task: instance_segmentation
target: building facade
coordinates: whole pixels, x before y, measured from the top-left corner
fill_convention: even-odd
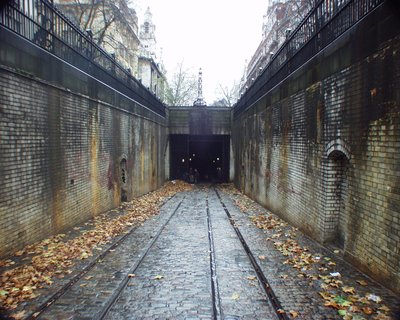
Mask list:
[[[115,59],[145,86],[161,100],[165,100],[166,81],[165,70],[161,62],[157,60],[156,52],[157,48],[155,33],[156,28],[152,20],[152,15],[148,7],[145,13],[143,24],[138,28],[138,18],[135,10],[129,7],[126,0],[113,1],[93,2],[86,0],[55,0],[56,6],[72,20],[77,25],[78,25],[90,35],[96,43],[100,45],[105,51],[113,55]]]
[[[246,90],[264,70],[266,66],[271,60],[279,48],[285,41],[296,27],[310,10],[313,4],[313,0],[272,0],[263,19],[264,20],[262,28],[262,40],[248,64],[246,65],[245,70],[240,83],[240,93],[243,94]]]
[[[165,75],[165,70],[160,58],[157,58],[157,43],[155,33],[156,27],[152,20],[152,15],[148,7],[144,16],[144,21],[140,28],[139,38],[140,40],[140,47],[138,59],[138,77],[142,83],[147,88],[163,101],[165,100],[165,97],[167,85],[167,81]]]
[[[140,44],[138,36],[138,18],[135,10],[128,7],[126,0],[95,2],[84,0],[55,0],[55,5],[75,23],[90,35],[96,43],[102,47],[105,51],[113,55],[118,62],[135,76],[137,76],[138,62],[138,56],[137,54]]]

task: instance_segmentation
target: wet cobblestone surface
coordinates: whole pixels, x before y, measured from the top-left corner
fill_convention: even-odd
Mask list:
[[[325,291],[321,288],[322,281],[313,279],[307,275],[316,276],[338,272],[343,285],[354,288],[360,297],[370,294],[373,294],[382,298],[382,303],[389,307],[393,312],[390,316],[378,318],[376,313],[370,319],[400,319],[399,315],[400,300],[398,296],[389,290],[383,287],[341,259],[340,254],[336,254],[319,244],[289,225],[265,230],[257,228],[251,219],[255,216],[262,214],[270,214],[266,209],[253,202],[250,210],[243,212],[235,205],[234,201],[243,198],[243,194],[228,195],[220,191],[222,199],[233,218],[267,278],[271,287],[281,303],[283,309],[287,312],[291,310],[298,313],[296,319],[341,319],[336,309],[325,307],[319,292]],[[328,270],[319,270],[313,274],[309,270],[299,271],[286,262],[288,258],[276,249],[274,245],[275,240],[283,242],[287,238],[294,238],[299,244],[314,256],[321,257],[320,267]],[[360,311],[358,319],[366,319],[369,317]],[[366,281],[369,286],[361,286],[356,282],[362,280]],[[338,294],[346,295],[338,288]],[[290,233],[291,237],[287,237]]]
[[[167,221],[179,202],[183,198],[182,194],[175,197],[164,205],[159,215],[149,220],[140,227],[135,230],[131,235],[111,252],[82,278],[77,282],[40,317],[42,319],[97,319],[99,314],[123,279],[127,277],[131,268],[144,254],[147,245],[157,232],[158,228]]]
[[[39,319],[100,319],[106,306],[111,305],[105,319],[278,319],[277,313],[258,282],[256,273],[224,210],[219,195],[266,277],[271,287],[289,318],[304,319],[341,319],[336,310],[325,306],[320,294],[322,281],[316,273],[313,278],[310,270],[298,270],[287,262],[287,257],[274,246],[274,241],[283,241],[288,234],[310,253],[321,258],[321,273],[339,272],[343,285],[354,287],[360,297],[372,293],[382,298],[384,304],[394,311],[398,306],[399,300],[397,296],[356,270],[331,251],[321,246],[290,226],[283,223],[279,228],[259,229],[252,220],[255,216],[269,213],[259,205],[252,203],[250,209],[243,212],[235,205],[235,201],[243,200],[244,196],[238,193],[225,193],[220,188],[217,195],[215,188],[197,187],[193,191],[177,194],[162,207],[159,214],[151,218],[137,228],[74,284],[41,315]],[[23,306],[26,314],[35,312],[36,308],[70,279],[66,277],[47,289],[42,289],[40,298]],[[111,300],[124,281],[128,282],[116,300]],[[391,319],[368,317],[361,313],[359,319]],[[362,279],[369,283],[364,287],[356,283]],[[77,273],[81,265],[77,264],[71,276]]]
[[[109,313],[106,319],[126,319],[134,315],[142,319],[185,319],[189,318],[200,319],[209,319],[212,313],[210,271],[209,264],[208,242],[204,195],[198,192],[193,192],[190,196],[185,198],[180,208],[163,231],[154,246],[138,269],[125,290]]]
[[[222,317],[246,319],[278,319],[270,303],[260,287],[254,270],[234,230],[231,225],[215,192],[211,190],[208,195],[209,206],[215,245],[216,269],[220,297],[221,301]]]

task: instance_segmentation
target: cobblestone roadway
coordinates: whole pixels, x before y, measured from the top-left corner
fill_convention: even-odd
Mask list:
[[[298,313],[297,319],[343,319],[338,314],[336,309],[325,307],[324,302],[318,293],[322,291],[321,287],[322,281],[311,281],[303,277],[304,272],[299,272],[289,264],[285,263],[286,257],[275,248],[271,239],[277,235],[276,229],[264,230],[257,228],[251,221],[249,217],[268,212],[263,207],[255,203],[253,208],[249,211],[244,213],[232,202],[233,198],[220,191],[222,199],[243,236],[250,249],[257,260],[271,287],[281,303],[284,310],[288,311],[292,310]],[[360,311],[357,319],[391,319],[400,320],[400,298],[389,290],[383,287],[341,259],[340,255],[335,254],[320,245],[297,230],[295,239],[303,247],[307,247],[310,253],[323,257],[330,257],[336,264],[330,268],[330,272],[339,272],[341,281],[348,286],[353,286],[360,297],[371,293],[382,298],[382,303],[389,307],[396,314],[391,317],[379,316],[375,313],[369,316]],[[289,224],[278,233],[283,235],[277,239],[284,242],[285,234],[292,232],[292,228]],[[361,286],[356,282],[360,280],[367,280],[368,286]],[[243,199],[243,195],[237,194],[233,199]],[[364,305],[375,308],[379,306],[372,303]],[[338,294],[346,295],[338,289]],[[261,261],[260,256],[266,257]]]
[[[108,319],[126,319],[133,316],[143,319],[212,319],[212,306],[208,232],[206,202],[208,191],[197,190],[184,200],[179,210],[167,226],[154,247],[137,270],[136,275],[108,315]],[[251,266],[219,202],[214,193],[210,193],[210,209],[216,252],[218,283],[220,290],[222,316],[237,317],[241,319],[274,319],[273,312],[254,280],[248,280],[247,277],[254,276]],[[157,276],[163,277],[156,281]]]
[[[42,319],[97,319],[100,312],[122,280],[127,278],[130,269],[143,254],[151,239],[168,219],[179,203],[184,198],[179,209],[166,226],[160,236],[137,269],[120,297],[107,315],[107,319],[213,319],[213,308],[207,214],[207,203],[209,208],[214,243],[217,280],[217,305],[222,318],[229,319],[275,319],[276,315],[259,286],[252,268],[215,192],[211,189],[197,189],[189,193],[177,195],[164,206],[159,215],[151,219],[140,227],[82,279],[78,282],[41,316]],[[268,235],[268,231],[258,229],[250,221],[247,214],[241,213],[228,196],[221,193],[222,198],[255,256],[264,255],[267,259],[258,261],[285,310],[294,310],[299,312],[298,319],[340,319],[335,310],[323,306],[323,302],[318,295],[318,290],[297,275],[289,265],[283,264],[283,257],[265,240]],[[369,280],[369,290],[381,296],[389,307],[395,306],[399,299],[390,292]],[[363,276],[347,264],[338,261],[337,270],[341,272],[345,281],[352,284]],[[314,242],[300,234],[298,240],[312,250],[325,255],[330,254]]]
[[[99,313],[123,279],[127,277],[130,269],[135,262],[143,255],[147,244],[157,232],[160,226],[165,223],[183,197],[182,194],[175,197],[164,205],[161,210],[160,214],[149,220],[142,226],[138,228],[121,244],[114,251],[109,254],[80,280],[76,283],[39,318],[43,319],[97,319]]]

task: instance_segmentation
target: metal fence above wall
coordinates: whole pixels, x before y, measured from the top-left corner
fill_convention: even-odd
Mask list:
[[[89,62],[95,64],[103,70],[109,75],[108,79],[113,79],[112,84],[100,79],[105,82],[118,91],[129,92],[128,96],[142,105],[165,117],[165,105],[136,79],[130,72],[117,62],[113,56],[109,54],[93,41],[90,36],[85,33],[70,21],[62,12],[57,9],[51,1],[47,0],[10,0],[0,6],[0,25],[5,27],[80,69]]]
[[[262,73],[247,90],[239,100],[234,107],[234,115],[236,116],[253,104],[267,92],[282,81],[294,71],[305,63],[349,29],[364,17],[385,1],[383,0],[316,0],[315,6],[297,27],[274,55]]]

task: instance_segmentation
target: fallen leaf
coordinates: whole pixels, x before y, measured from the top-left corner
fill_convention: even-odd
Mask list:
[[[32,293],[33,289],[31,286],[25,286],[22,288],[22,292],[25,293]]]
[[[364,280],[356,280],[356,282],[362,286],[366,286],[369,284]]]
[[[255,280],[258,278],[255,276],[248,276],[247,279],[250,280]]]
[[[160,280],[164,278],[164,276],[160,275],[158,275],[153,278],[156,280]]]
[[[264,260],[267,258],[263,255],[260,255],[259,258],[260,260]]]
[[[332,295],[327,292],[323,291],[325,292],[319,292],[319,295],[325,300],[330,300],[332,297]]]
[[[360,298],[359,297],[358,302],[365,304],[370,304],[370,303],[366,297],[361,297],[363,298]]]
[[[347,314],[346,310],[338,310],[338,314],[341,316],[345,316]]]
[[[284,314],[286,312],[282,309],[277,309],[277,313],[282,314]]]
[[[0,296],[6,296],[10,293],[9,292],[4,290],[0,290]]]
[[[383,314],[379,314],[375,315],[373,319],[376,320],[393,320],[393,318],[387,315]],[[358,319],[351,319],[354,320],[360,320]],[[364,320],[364,319],[365,318],[361,319]]]
[[[351,312],[356,313],[360,313],[361,311],[360,307],[354,305],[350,307],[349,310]]]
[[[363,307],[362,310],[364,313],[364,314],[369,315],[373,314],[374,312],[372,308],[367,306],[365,307]]]
[[[230,298],[233,300],[238,300],[240,297],[238,293],[233,293],[232,297]]]
[[[340,308],[338,304],[333,300],[328,300],[330,301],[325,301],[324,306],[327,307],[331,307],[337,309],[339,309]]]
[[[80,259],[87,259],[89,256],[87,252],[83,252],[80,257]]]
[[[355,294],[355,289],[354,287],[344,286],[343,288],[342,286],[342,291],[346,293],[353,294]]]
[[[383,305],[377,309],[385,312],[390,312],[390,310],[386,305]]]
[[[85,280],[89,280],[93,278],[95,276],[88,276],[84,278]]]
[[[340,306],[347,307],[351,305],[353,303],[345,298],[347,297],[340,296],[336,296],[334,299],[334,301],[338,303]]]
[[[343,284],[342,281],[338,280],[332,279],[329,283],[330,286],[334,288],[338,288]]]
[[[289,311],[289,313],[292,318],[296,318],[298,316],[298,312],[294,311]]]
[[[23,319],[25,315],[25,311],[20,311],[20,312],[12,314],[11,315],[12,318],[16,320],[18,320]]]

